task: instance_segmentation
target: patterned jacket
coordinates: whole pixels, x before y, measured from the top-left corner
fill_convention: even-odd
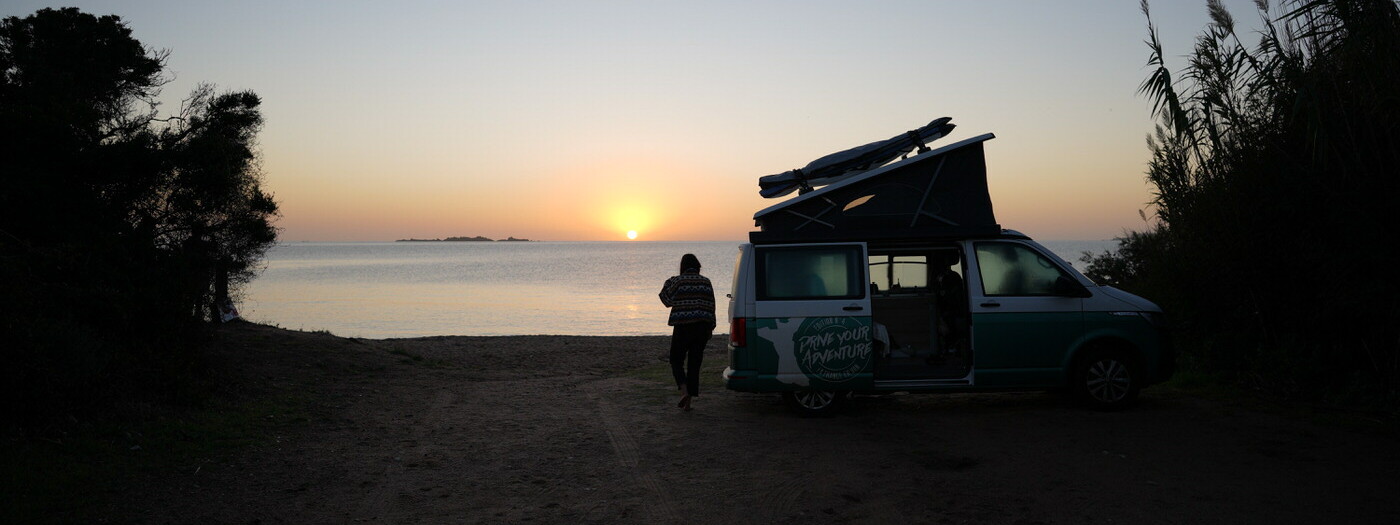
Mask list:
[[[686,272],[668,279],[659,294],[661,302],[672,309],[667,324],[673,326],[682,324],[705,323],[712,327],[716,326],[714,292],[710,280],[696,272]]]

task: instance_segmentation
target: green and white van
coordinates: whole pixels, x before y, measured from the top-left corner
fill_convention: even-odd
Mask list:
[[[994,137],[988,134],[862,172],[759,212],[754,218],[760,227],[738,251],[728,312],[730,325],[729,365],[722,374],[726,387],[735,391],[780,393],[801,415],[831,414],[850,393],[1002,391],[1024,389],[1067,389],[1093,408],[1117,409],[1132,405],[1142,387],[1169,378],[1175,368],[1161,309],[1152,302],[1112,287],[1096,285],[1055,254],[1024,235],[995,225],[986,193],[982,143]]]

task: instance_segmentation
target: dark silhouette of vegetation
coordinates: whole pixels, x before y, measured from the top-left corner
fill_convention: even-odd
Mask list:
[[[414,238],[397,240],[396,242],[493,242],[494,240],[483,236],[467,237],[457,236],[459,237],[449,237],[440,239],[436,238],[432,239],[420,239]]]
[[[1400,176],[1400,17],[1392,0],[1296,0],[1277,6],[1257,1],[1263,24],[1256,46],[1246,45],[1223,5],[1213,0],[1206,3],[1212,21],[1198,38],[1178,81],[1168,66],[1145,0],[1141,8],[1148,19],[1151,74],[1141,87],[1162,121],[1147,141],[1152,154],[1147,176],[1154,189],[1154,219],[1147,229],[1120,237],[1118,251],[1085,257],[1091,278],[1160,300],[1172,320],[1188,366],[1263,389],[1279,397],[1395,409],[1400,406],[1400,309],[1395,272],[1400,266],[1390,236],[1397,230],[1396,199]]]
[[[146,49],[116,15],[99,17],[66,8],[41,10],[25,18],[8,17],[0,25],[0,221],[0,351],[4,405],[10,422],[31,423],[112,406],[112,402],[197,399],[200,371],[198,346],[204,322],[213,319],[216,295],[251,278],[263,253],[275,240],[276,203],[260,186],[255,139],[262,122],[258,97],[249,91],[219,94],[206,85],[195,90],[176,113],[161,119],[155,100],[165,82],[164,53]]]

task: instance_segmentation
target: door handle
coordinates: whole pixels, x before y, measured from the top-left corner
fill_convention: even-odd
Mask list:
[[[847,306],[843,307],[843,310],[848,311],[859,311],[863,310],[863,307],[858,305],[849,305],[851,306]]]
[[[981,307],[990,308],[998,307],[1001,305],[997,302],[993,301],[989,301],[980,304]]]

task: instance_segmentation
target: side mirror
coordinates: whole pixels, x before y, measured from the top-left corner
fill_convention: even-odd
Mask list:
[[[1054,283],[1053,289],[1054,294],[1058,296],[1086,298],[1092,296],[1085,286],[1065,276],[1059,276]]]

